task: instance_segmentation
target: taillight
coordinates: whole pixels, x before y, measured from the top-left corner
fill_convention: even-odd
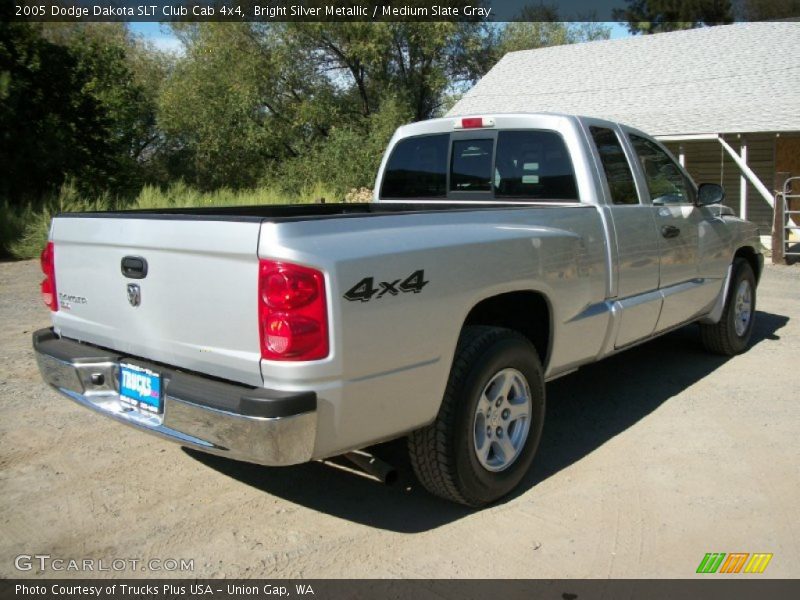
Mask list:
[[[494,118],[476,117],[464,117],[453,122],[453,127],[456,129],[466,129],[481,128],[494,127],[495,123]]]
[[[319,270],[284,262],[261,260],[259,267],[259,287],[258,292],[261,351],[262,358],[272,360],[297,361],[316,360],[328,357],[329,349],[327,311],[324,276]]]
[[[41,293],[43,302],[49,307],[51,311],[58,311],[58,300],[56,284],[54,261],[54,245],[51,240],[45,247],[40,256],[40,263],[42,271],[45,276],[41,283]]]

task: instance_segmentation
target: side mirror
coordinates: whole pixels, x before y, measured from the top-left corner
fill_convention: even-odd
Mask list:
[[[722,203],[725,198],[724,188],[720,185],[712,183],[703,183],[698,187],[697,206],[707,206]]]

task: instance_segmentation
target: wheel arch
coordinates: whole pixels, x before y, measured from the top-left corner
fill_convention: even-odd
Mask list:
[[[535,290],[519,290],[506,292],[485,298],[478,302],[472,307],[464,320],[462,327],[481,325],[507,328],[518,332],[527,338],[535,348],[545,373],[552,348],[553,332],[552,307],[547,295]]]
[[[763,264],[762,260],[759,260],[759,253],[751,246],[742,246],[735,251],[732,263],[738,258],[746,260],[752,269],[756,279],[756,283],[758,283],[762,274]]]

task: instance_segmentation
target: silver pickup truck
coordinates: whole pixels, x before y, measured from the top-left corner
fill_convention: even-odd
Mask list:
[[[700,340],[711,351],[732,356],[746,349],[754,323],[756,287],[764,263],[756,228],[720,204],[724,194],[717,184],[696,185],[663,146],[640,131],[608,121],[557,114],[501,114],[431,120],[400,127],[388,146],[378,174],[373,203],[61,214],[53,220],[50,241],[42,255],[42,296],[52,312],[53,327],[34,333],[35,351],[44,380],[77,403],[112,418],[195,449],[265,465],[289,465],[328,457],[407,435],[411,462],[421,483],[435,495],[476,507],[491,502],[513,490],[533,461],[545,418],[545,382],[686,324],[700,323]]]

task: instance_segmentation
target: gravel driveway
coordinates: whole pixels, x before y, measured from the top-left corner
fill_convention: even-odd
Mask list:
[[[138,567],[94,573],[99,576],[360,577],[502,577],[525,578],[691,577],[706,552],[769,552],[775,555],[762,577],[800,577],[800,359],[800,267],[767,267],[761,286],[753,348],[731,361],[703,353],[695,327],[684,329],[553,382],[548,389],[548,413],[540,455],[518,494],[500,504],[476,513],[429,497],[412,478],[401,441],[379,446],[374,453],[398,465],[400,481],[391,488],[319,463],[280,469],[262,468],[217,458],[199,456],[86,411],[50,390],[40,381],[30,345],[31,331],[49,325],[49,315],[39,299],[37,261],[0,263],[0,576],[81,576],[81,572],[14,568],[17,555],[49,554],[52,558],[100,561],[125,560],[193,560],[193,571],[148,571]]]

